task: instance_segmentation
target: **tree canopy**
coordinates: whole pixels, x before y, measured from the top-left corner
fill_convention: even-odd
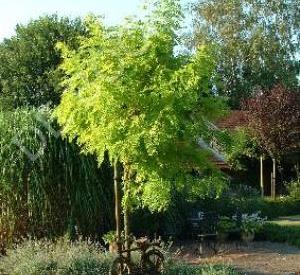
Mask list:
[[[269,90],[260,92],[254,97],[245,102],[244,107],[247,112],[248,122],[248,127],[251,133],[257,140],[261,148],[261,150],[266,152],[273,157],[280,157],[286,153],[299,148],[300,144],[299,134],[300,126],[300,99],[299,94],[285,89],[282,85],[278,85]]]
[[[56,45],[58,41],[65,42],[72,49],[77,48],[77,35],[84,35],[84,29],[80,19],[60,18],[56,15],[40,17],[39,19],[30,21],[27,25],[17,25],[16,30],[16,34],[12,37],[3,41],[0,45],[0,99],[2,103],[8,107],[33,106],[39,106],[45,104],[55,106],[59,101],[61,90],[58,85],[60,80],[61,74],[56,68],[61,61],[60,53],[55,49]]]
[[[63,127],[63,132],[83,146],[85,151],[95,153],[101,163],[104,152],[108,151],[111,159],[117,159],[136,173],[136,181],[142,182],[146,179],[150,181],[145,192],[149,199],[149,186],[154,185],[155,199],[151,198],[157,204],[160,197],[169,192],[172,186],[162,185],[194,167],[207,167],[209,163],[206,151],[198,147],[197,140],[205,130],[207,120],[213,120],[221,114],[224,108],[223,102],[209,91],[209,83],[215,64],[209,48],[202,46],[191,56],[174,54],[174,47],[178,45],[177,32],[180,26],[181,14],[180,7],[177,0],[157,1],[154,11],[143,21],[131,19],[124,25],[111,28],[105,27],[101,20],[89,17],[85,22],[89,33],[88,37],[82,38],[78,50],[74,52],[64,45],[60,45],[64,59],[62,67],[66,74],[62,99],[55,112],[59,122]]]
[[[279,83],[283,83],[286,87],[291,88],[299,87],[299,82],[297,78],[299,71],[300,21],[299,0],[198,0],[194,7],[195,15],[195,37],[193,38],[195,45],[211,43],[216,46],[217,63],[220,81],[216,84],[220,93],[229,97],[231,106],[239,108],[241,99],[249,97],[256,88],[269,89]]]

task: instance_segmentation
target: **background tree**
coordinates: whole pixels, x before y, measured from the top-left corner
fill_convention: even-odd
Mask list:
[[[289,91],[282,86],[278,85],[273,88],[274,89],[259,92],[254,98],[248,100],[245,104],[245,109],[247,110],[248,128],[260,145],[261,149],[271,156],[273,161],[273,173],[272,196],[275,196],[275,160],[280,158],[285,154],[294,150],[300,146],[299,132],[300,128],[300,101],[299,94],[294,92]]]
[[[125,234],[128,235],[128,213],[130,209],[130,203],[136,196],[141,194],[144,205],[154,208],[163,209],[166,205],[172,189],[176,188],[176,181],[184,182],[184,174],[193,168],[208,167],[207,152],[198,147],[197,140],[206,127],[206,121],[216,118],[222,113],[223,103],[209,91],[208,86],[215,65],[208,49],[204,47],[199,48],[193,56],[174,55],[174,47],[178,45],[177,33],[181,18],[180,7],[177,0],[163,0],[157,2],[153,13],[143,21],[129,20],[126,25],[107,29],[101,22],[91,18],[87,20],[88,38],[82,38],[78,52],[69,51],[65,46],[61,46],[65,60],[62,67],[66,74],[64,84],[65,90],[60,104],[55,113],[64,133],[82,145],[85,151],[96,153],[101,164],[104,152],[108,150],[111,159],[120,161],[124,166],[123,180],[125,196],[123,200],[124,212]]]
[[[79,18],[73,20],[66,18],[60,18],[56,15],[52,15],[39,18],[30,22],[26,25],[17,25],[16,30],[16,35],[3,41],[0,45],[0,99],[3,105],[7,107],[32,106],[39,106],[45,104],[54,105],[58,104],[61,91],[58,84],[61,76],[60,72],[56,70],[58,65],[61,61],[60,53],[55,49],[57,42],[65,42],[69,47],[73,49],[77,48],[77,37],[84,34],[84,28]]]
[[[241,99],[249,97],[256,88],[269,89],[281,82],[285,86],[289,88],[299,87],[299,82],[297,76],[299,73],[299,55],[300,37],[300,12],[298,0],[200,0],[194,5],[195,19],[195,30],[194,44],[198,45],[210,43],[216,45],[216,51],[220,81],[216,83],[220,94],[228,96],[232,107],[238,107]]]

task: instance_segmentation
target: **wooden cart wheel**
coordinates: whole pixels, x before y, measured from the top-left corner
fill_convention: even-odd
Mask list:
[[[163,270],[164,258],[162,252],[156,249],[152,249],[147,252],[146,253],[143,258],[142,261],[141,265],[143,270],[145,273],[146,274],[156,275],[161,274]]]

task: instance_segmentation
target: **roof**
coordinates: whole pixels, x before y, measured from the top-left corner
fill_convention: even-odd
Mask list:
[[[230,111],[228,115],[222,118],[215,123],[215,124],[218,128],[223,129],[234,130],[240,127],[246,126],[247,122],[247,120],[246,111],[236,110],[232,110],[234,111]]]

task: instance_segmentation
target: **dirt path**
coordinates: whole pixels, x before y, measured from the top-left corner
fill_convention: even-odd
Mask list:
[[[227,264],[235,267],[241,274],[260,275],[266,274],[271,275],[299,274],[296,272],[300,272],[300,249],[283,244],[266,242],[254,242],[247,246],[246,245],[229,243],[220,246],[220,252],[216,255],[209,255],[207,254],[202,257],[196,254],[196,248],[195,244],[184,244],[179,255],[180,259],[193,264],[208,263]]]

